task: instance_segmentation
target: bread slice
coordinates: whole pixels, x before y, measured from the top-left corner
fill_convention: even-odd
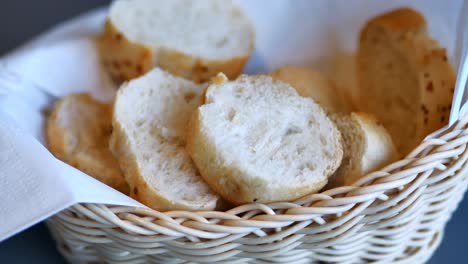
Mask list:
[[[280,68],[270,74],[275,79],[289,83],[301,96],[313,98],[317,103],[330,112],[348,112],[348,106],[335,85],[328,79],[320,73],[311,69],[298,66],[288,65]]]
[[[311,99],[302,97],[288,84],[274,79],[266,75],[250,76],[243,75],[230,83],[225,76],[220,73],[207,89],[205,96],[205,104],[198,108],[191,117],[187,140],[187,149],[205,181],[224,198],[234,204],[257,202],[291,201],[308,194],[319,190],[327,183],[327,179],[337,168],[341,162],[343,152],[340,133],[326,115],[323,109]]]
[[[124,193],[128,193],[129,188],[124,178],[117,162],[109,150],[108,145],[112,127],[111,123],[112,117],[112,110],[111,105],[105,104],[97,101],[87,94],[73,94],[63,98],[56,103],[47,121],[46,130],[48,147],[51,152],[59,159],[84,172],[102,182]]]
[[[296,89],[301,96],[310,97],[312,98],[329,112],[329,116],[338,128],[343,138],[343,149],[344,153],[342,163],[330,179],[327,188],[335,187],[352,184],[362,176],[368,173],[376,170],[395,160],[398,156],[393,141],[384,127],[371,115],[361,112],[346,114],[349,111],[350,107],[342,97],[333,82],[327,79],[320,73],[308,68],[288,65],[280,68],[270,74],[273,78],[287,82]]]
[[[403,8],[379,16],[369,21],[362,30],[359,43],[358,62],[360,86],[359,104],[362,111],[373,113],[383,124],[387,129],[392,137],[400,154],[405,155],[420,143],[425,136],[447,124],[455,81],[455,76],[452,68],[448,62],[445,49],[439,47],[438,43],[429,37],[426,27],[426,23],[422,15],[411,9]]]
[[[327,187],[336,187],[352,184],[366,174],[381,168],[398,159],[398,155],[392,139],[384,127],[371,115],[364,113],[353,113],[349,115],[337,114],[333,114],[331,118],[337,126],[343,138],[344,155],[342,163],[339,168],[331,178]]]
[[[118,160],[131,189],[131,196],[152,208],[159,210],[210,210],[216,208],[219,198],[201,178],[185,149],[186,128],[190,115],[201,103],[204,86],[171,75],[159,69],[154,69],[143,76],[122,85],[118,92],[114,103],[113,128],[110,146],[112,152]]]
[[[104,63],[114,77],[121,81],[128,80],[140,76],[154,67],[159,67],[175,75],[190,79],[196,82],[203,82],[220,72],[224,72],[229,78],[234,78],[241,73],[254,47],[254,33],[252,25],[246,17],[231,1],[221,0],[205,0],[201,1],[183,0],[160,0],[156,1],[148,0],[117,0],[112,3],[104,31],[100,40],[100,48]]]

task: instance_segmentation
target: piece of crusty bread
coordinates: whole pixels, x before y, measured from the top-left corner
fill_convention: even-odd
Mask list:
[[[128,193],[129,189],[117,162],[110,151],[108,145],[110,136],[112,129],[112,110],[111,105],[102,103],[95,100],[88,94],[73,94],[63,98],[56,103],[48,119],[46,129],[48,148],[56,157],[110,186],[124,193]]]
[[[328,79],[320,73],[311,69],[298,66],[286,65],[269,74],[275,79],[289,83],[301,96],[313,98],[317,103],[330,112],[348,112],[348,107],[337,88],[332,81]]]
[[[122,85],[118,92],[114,102],[113,127],[110,144],[111,151],[118,160],[126,179],[130,186],[130,192],[131,196],[152,208],[159,210],[210,210],[216,208],[219,198],[201,178],[185,149],[185,138],[186,128],[190,115],[200,104],[204,86],[196,84],[192,82],[172,75],[159,69],[154,69],[143,76]]]
[[[396,150],[392,140],[385,128],[379,124],[375,118],[368,114],[364,113],[357,113],[345,114],[350,108],[340,96],[339,92],[334,84],[320,73],[307,68],[296,66],[284,66],[270,74],[273,78],[287,82],[293,86],[300,95],[312,98],[323,107],[329,111],[329,115],[341,133],[343,140],[343,149],[344,153],[342,163],[330,179],[327,188],[347,185],[351,184],[366,174],[382,167],[395,160],[397,156]]]
[[[390,136],[384,127],[371,115],[364,113],[353,113],[349,115],[337,114],[332,114],[331,117],[341,133],[343,139],[344,155],[343,160],[341,165],[331,178],[327,187],[337,187],[352,184],[366,174],[381,168],[396,160],[398,156],[396,149]]]
[[[104,31],[99,42],[104,64],[115,78],[121,81],[128,80],[140,76],[154,67],[159,67],[175,75],[190,79],[196,82],[203,82],[220,72],[224,72],[229,78],[234,78],[240,74],[254,47],[254,35],[253,26],[243,13],[231,1],[223,0],[203,0],[199,1],[185,0],[160,0],[156,1],[148,0],[117,0],[112,3]]]
[[[198,108],[191,117],[187,140],[187,149],[205,181],[218,193],[233,204],[259,202],[290,201],[319,190],[327,183],[327,178],[334,172],[341,162],[343,153],[340,134],[322,108],[311,99],[302,97],[288,84],[265,75],[249,76],[243,75],[230,83],[224,75],[219,74],[207,89],[205,96],[205,104]]]
[[[382,122],[392,136],[400,154],[405,155],[420,143],[423,138],[430,133],[447,124],[455,80],[455,76],[452,68],[448,62],[445,49],[439,47],[438,43],[429,37],[426,28],[426,23],[422,15],[411,9],[403,8],[379,16],[369,21],[362,30],[360,37],[358,57],[360,88],[359,102],[360,110],[372,113]]]

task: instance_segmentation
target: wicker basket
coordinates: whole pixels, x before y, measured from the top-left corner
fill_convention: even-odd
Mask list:
[[[225,212],[198,212],[176,211],[163,213],[147,209],[89,204],[75,205],[49,219],[47,223],[58,244],[59,251],[71,262],[78,263],[100,262],[151,263],[304,263],[327,262],[352,263],[372,262],[401,263],[422,263],[428,260],[442,239],[444,226],[462,198],[468,183],[467,170],[468,114],[443,135],[426,140],[406,158],[388,166],[380,171],[371,173],[353,186],[336,188],[317,194],[310,195],[294,203],[252,204],[237,207]]]

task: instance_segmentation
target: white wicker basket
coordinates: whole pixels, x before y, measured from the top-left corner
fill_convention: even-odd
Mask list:
[[[198,212],[176,211],[163,213],[147,209],[89,204],[76,205],[50,218],[47,222],[61,252],[70,262],[79,263],[99,262],[152,263],[304,263],[326,262],[357,263],[372,261],[387,263],[422,263],[428,260],[442,239],[444,227],[463,196],[468,182],[467,171],[468,115],[442,135],[425,141],[407,157],[367,176],[353,186],[336,188],[317,194],[310,195],[294,203],[252,204],[237,207],[225,212]]]

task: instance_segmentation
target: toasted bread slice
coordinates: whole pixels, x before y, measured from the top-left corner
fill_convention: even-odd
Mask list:
[[[384,125],[392,137],[400,154],[405,155],[420,143],[425,136],[447,124],[450,110],[455,80],[454,72],[447,60],[446,50],[439,47],[438,43],[428,35],[424,17],[416,11],[408,8],[401,8],[377,17],[369,21],[361,32],[359,45],[358,62],[360,87],[359,98],[359,106],[360,110],[374,114]]]
[[[210,210],[216,208],[219,198],[202,179],[185,149],[186,129],[190,115],[201,103],[204,86],[196,84],[192,82],[172,75],[159,69],[154,69],[143,76],[122,85],[118,92],[114,103],[113,126],[110,147],[114,155],[118,160],[131,190],[131,196],[152,208],[159,210]]]
[[[206,182],[225,199],[235,204],[258,202],[292,201],[300,197],[319,190],[327,183],[327,178],[334,173],[341,162],[342,156],[341,136],[334,124],[328,118],[322,108],[311,99],[302,97],[288,84],[265,75],[251,76],[242,76],[230,83],[221,73],[207,89],[205,96],[205,104],[198,108],[191,117],[187,140],[187,149]]]
[[[201,1],[183,0],[160,0],[156,1],[148,0],[117,0],[112,3],[103,34],[99,42],[104,64],[115,78],[121,81],[128,80],[140,76],[154,67],[159,67],[175,75],[190,79],[196,82],[203,82],[220,72],[225,72],[228,77],[234,78],[242,72],[244,66],[253,50],[254,44],[254,33],[252,25],[240,9],[235,6],[231,1],[221,0],[205,0]]]
[[[112,130],[112,110],[111,105],[106,104],[96,101],[87,94],[72,94],[58,101],[54,107],[46,126],[48,148],[56,157],[108,185],[124,193],[128,193],[129,189],[117,162],[108,148],[110,135]]]

